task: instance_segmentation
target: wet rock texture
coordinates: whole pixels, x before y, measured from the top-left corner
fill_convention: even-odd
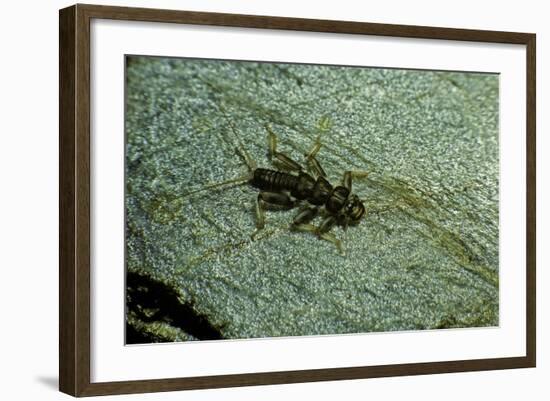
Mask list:
[[[490,74],[422,71],[138,57],[127,59],[126,162],[126,224],[128,287],[127,341],[131,343],[330,334],[491,326],[498,325],[498,76]],[[267,125],[279,136],[278,149],[300,163],[318,136],[323,144],[317,157],[333,183],[339,183],[345,170],[367,170],[368,177],[354,181],[353,191],[366,201],[367,215],[358,226],[331,231],[344,242],[345,256],[332,244],[307,233],[290,232],[289,225],[298,210],[268,211],[266,228],[251,240],[255,225],[254,203],[258,191],[247,184],[207,187],[248,174],[242,148],[262,167],[272,168],[267,155]]]

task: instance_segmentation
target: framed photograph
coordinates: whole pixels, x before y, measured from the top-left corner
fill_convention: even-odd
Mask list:
[[[84,396],[535,367],[535,34],[274,17],[81,5],[60,10],[60,390],[74,396]]]

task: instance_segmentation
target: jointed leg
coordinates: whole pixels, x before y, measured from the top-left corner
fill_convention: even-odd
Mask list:
[[[337,239],[335,235],[329,232],[331,228],[335,225],[337,219],[333,216],[328,216],[330,217],[325,218],[319,227],[315,227],[314,225],[310,224],[294,224],[293,227],[295,230],[303,232],[309,232],[317,235],[319,239],[325,240],[334,244],[338,249],[341,254],[345,254],[341,241]]]
[[[365,171],[346,171],[343,176],[342,185],[346,188],[351,192],[352,190],[352,178],[359,178],[359,179],[367,177],[369,173]]]
[[[326,232],[328,233],[321,233],[319,234],[319,238],[325,240],[334,244],[342,255],[345,255],[345,252],[343,248],[342,241],[337,238],[334,234],[330,233]]]
[[[345,253],[343,249],[342,242],[338,239],[337,239],[335,235],[329,232],[332,227],[336,224],[336,219],[334,216],[330,216],[325,218],[321,224],[318,229],[318,234],[319,238],[330,242],[334,244],[343,255]]]
[[[297,226],[308,223],[316,216],[318,212],[318,208],[316,207],[307,207],[303,209],[297,214],[293,220],[293,226]]]
[[[318,161],[315,157],[321,148],[322,146],[319,137],[318,137],[310,151],[306,155],[305,153],[306,160],[309,170],[317,176],[326,177],[326,173]]]
[[[265,226],[265,210],[273,208],[291,208],[294,206],[294,202],[288,195],[283,193],[271,192],[264,191],[259,193],[257,198],[255,207],[256,219],[256,229],[252,235],[252,240]]]
[[[317,138],[314,143],[314,144],[308,153],[305,155],[307,159],[315,157],[321,148],[322,147],[322,143],[320,141],[320,137],[317,137]]]
[[[294,207],[295,203],[288,194],[280,192],[275,192],[263,191],[258,194],[258,198],[266,207],[266,209],[288,209]]]
[[[307,162],[310,169],[316,176],[326,177],[326,173],[318,161],[315,157],[307,158]]]
[[[259,195],[258,196],[255,203],[256,225],[256,230],[255,232],[260,230],[264,228],[265,226],[265,210],[263,204],[263,202]]]
[[[269,126],[265,126],[268,132],[268,137],[269,155],[272,161],[275,161],[281,165],[284,169],[292,171],[302,171],[302,166],[294,160],[282,153],[277,151],[277,138],[275,134]]]
[[[333,216],[327,216],[322,222],[318,229],[319,234],[324,233],[328,233],[331,229],[336,223],[336,218]]]

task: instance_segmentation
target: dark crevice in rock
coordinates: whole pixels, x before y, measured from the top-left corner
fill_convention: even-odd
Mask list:
[[[126,344],[145,344],[163,342],[156,336],[151,333],[145,332],[147,331],[140,330],[131,324],[127,322],[126,325]]]
[[[128,271],[127,275],[126,308],[127,316],[131,315],[143,323],[151,323],[156,322],[165,323],[178,328],[193,337],[200,340],[215,340],[223,338],[220,329],[211,323],[206,316],[196,311],[192,302],[181,302],[176,291],[169,286],[146,275]],[[142,332],[129,323],[127,318],[126,343],[133,344],[159,342],[157,338],[152,338],[150,333]]]

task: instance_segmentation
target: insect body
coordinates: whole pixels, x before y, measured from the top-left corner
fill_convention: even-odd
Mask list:
[[[358,196],[352,193],[352,177],[366,177],[368,173],[360,171],[345,171],[341,185],[334,186],[326,179],[326,174],[315,157],[322,145],[318,139],[310,152],[305,155],[310,172],[305,172],[301,165],[276,149],[277,141],[275,134],[268,128],[269,155],[274,163],[281,167],[283,171],[263,168],[256,168],[256,164],[243,147],[242,151],[250,170],[249,184],[260,190],[256,203],[257,229],[253,237],[265,226],[265,210],[272,208],[293,208],[300,205],[300,210],[293,220],[292,228],[296,230],[314,233],[320,238],[332,242],[343,252],[341,241],[328,231],[335,225],[347,226],[357,224],[365,214],[365,208]],[[319,227],[309,224],[319,213],[324,217]]]
[[[289,192],[292,197],[300,201],[306,201],[312,205],[317,206],[324,206],[325,210],[336,217],[339,223],[346,224],[352,224],[360,221],[365,212],[364,206],[357,196],[351,193],[349,188],[342,186],[333,187],[322,175],[315,179],[310,175],[304,172],[300,172],[297,176],[289,173],[261,168],[257,168],[254,172],[252,180],[250,181],[251,185],[263,191],[263,197],[266,197],[264,193],[275,192]],[[288,205],[293,205],[292,199],[282,196],[274,199],[281,199],[283,206]]]

